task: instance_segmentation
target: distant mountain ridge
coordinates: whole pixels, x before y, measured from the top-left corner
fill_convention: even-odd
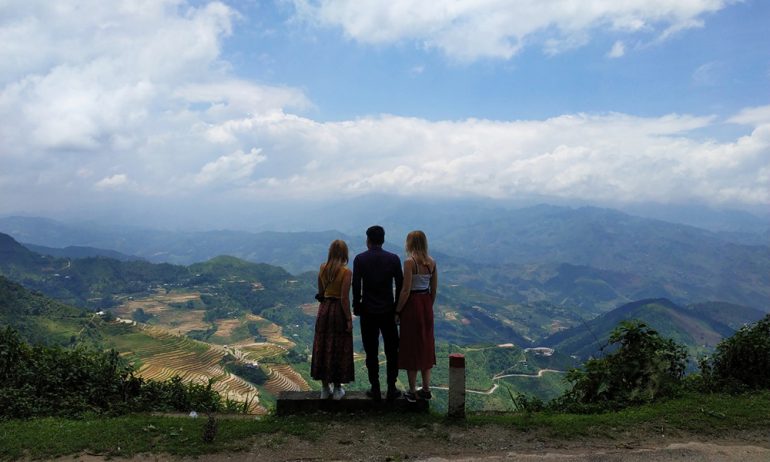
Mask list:
[[[36,253],[43,255],[48,255],[59,258],[76,258],[103,257],[115,259],[121,261],[135,261],[144,260],[142,258],[124,254],[113,250],[103,249],[85,246],[69,246],[62,248],[57,248],[25,243],[24,242],[23,246]]]
[[[499,307],[514,303],[546,303],[576,308],[592,316],[633,300],[664,297],[680,304],[719,300],[770,311],[770,246],[734,244],[717,233],[690,226],[637,217],[613,210],[591,207],[573,208],[544,205],[511,210],[478,206],[466,217],[461,215],[468,207],[462,206],[398,212],[391,204],[383,209],[387,248],[402,255],[403,230],[407,224],[425,229],[428,234],[432,253],[440,257],[440,270],[443,282],[468,288],[463,297],[494,297]],[[47,220],[18,218],[0,219],[0,228],[27,242],[49,245],[84,245],[115,250],[156,262],[187,264],[210,259],[218,255],[230,255],[253,262],[263,262],[284,268],[295,274],[305,271],[314,271],[325,258],[329,243],[334,239],[344,239],[349,243],[351,257],[364,249],[363,228],[360,235],[352,236],[335,231],[281,233],[277,232],[253,233],[238,231],[180,232],[127,229],[116,230],[95,226],[84,229]],[[478,304],[469,298],[468,305]]]
[[[666,299],[645,299],[626,304],[572,328],[555,334],[545,339],[543,344],[583,359],[600,354],[600,349],[606,345],[611,332],[621,321],[632,320],[640,320],[659,332],[663,336],[672,339],[689,347],[691,353],[700,353],[711,350],[723,338],[732,335],[741,325],[750,323],[762,318],[766,314],[758,310],[722,303],[707,303],[684,307],[678,305]],[[731,325],[724,323],[728,318]]]

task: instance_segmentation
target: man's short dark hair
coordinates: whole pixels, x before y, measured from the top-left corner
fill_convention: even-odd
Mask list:
[[[385,232],[383,226],[375,225],[370,227],[366,230],[366,234],[368,239],[371,244],[376,245],[382,245],[384,242]]]

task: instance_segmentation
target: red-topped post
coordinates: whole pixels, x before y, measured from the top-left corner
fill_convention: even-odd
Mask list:
[[[465,396],[466,392],[465,383],[465,358],[463,354],[449,354],[449,379],[448,402],[448,415],[451,417],[464,418],[465,414]]]

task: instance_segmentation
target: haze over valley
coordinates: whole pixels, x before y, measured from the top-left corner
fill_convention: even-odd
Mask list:
[[[589,357],[600,355],[612,329],[622,320],[639,319],[688,347],[693,363],[741,326],[762,318],[770,305],[770,246],[739,243],[729,235],[690,226],[643,218],[608,209],[543,205],[516,209],[488,208],[465,217],[436,209],[421,216],[426,223],[434,223],[432,253],[440,264],[439,297],[435,308],[436,334],[441,359],[435,374],[439,391],[446,383],[446,355],[459,351],[468,355],[470,400],[475,409],[509,409],[508,389],[550,399],[564,390],[563,373]],[[308,375],[315,311],[315,272],[331,239],[342,238],[350,243],[352,254],[363,250],[363,238],[338,231],[292,232],[199,231],[164,231],[66,223],[40,218],[9,217],[1,219],[0,274],[42,295],[85,310],[83,321],[51,321],[46,314],[15,316],[13,303],[7,301],[5,321],[23,330],[30,338],[63,344],[86,343],[119,349],[137,366],[140,376],[165,380],[177,374],[191,380],[217,379],[221,393],[251,403],[253,412],[265,412],[281,390],[307,390],[316,386]],[[365,388],[361,344],[356,331],[358,382],[350,387]],[[386,247],[399,254],[403,234],[386,232]],[[390,229],[407,229],[410,217],[390,217]]]

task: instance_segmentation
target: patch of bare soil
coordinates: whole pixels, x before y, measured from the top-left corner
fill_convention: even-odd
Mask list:
[[[245,452],[227,452],[195,457],[200,461],[222,462],[236,460],[285,461],[373,461],[385,462],[406,461],[442,462],[553,461],[563,462],[670,461],[715,461],[770,462],[770,434],[759,432],[743,431],[713,439],[699,435],[678,435],[674,437],[645,432],[566,440],[550,437],[540,431],[525,431],[500,425],[463,426],[434,423],[416,427],[412,424],[383,423],[373,419],[360,419],[355,416],[346,416],[331,424],[308,423],[314,427],[313,438],[300,437],[279,433],[259,436],[253,440]],[[149,454],[132,457],[137,461],[175,459],[160,455]]]

